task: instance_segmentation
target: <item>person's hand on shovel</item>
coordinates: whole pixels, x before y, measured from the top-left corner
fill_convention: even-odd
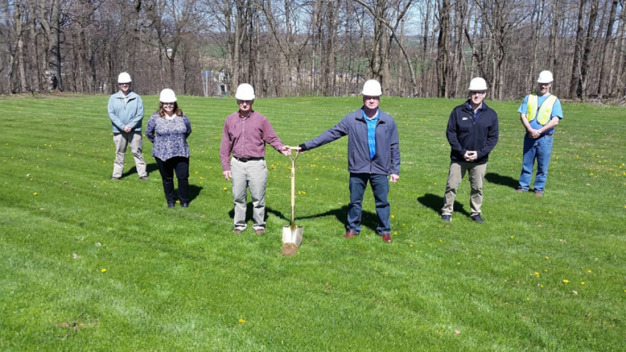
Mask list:
[[[291,154],[292,147],[286,145],[281,149],[281,153],[286,156],[290,156]]]

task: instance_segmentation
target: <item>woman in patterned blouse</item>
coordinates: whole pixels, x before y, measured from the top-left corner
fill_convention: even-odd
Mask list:
[[[178,197],[181,206],[185,208],[189,205],[188,185],[189,171],[189,158],[190,152],[186,140],[192,131],[189,119],[178,106],[176,96],[172,89],[163,89],[160,94],[159,110],[150,117],[145,132],[146,137],[153,143],[152,155],[155,159],[161,175],[164,192],[168,207],[173,208],[176,202],[173,178],[175,171],[178,181]]]

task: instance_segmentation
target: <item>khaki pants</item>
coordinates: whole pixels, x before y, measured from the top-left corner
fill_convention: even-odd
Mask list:
[[[124,168],[126,150],[129,145],[134,158],[136,169],[139,177],[147,176],[146,168],[146,164],[142,155],[142,137],[141,132],[132,131],[128,133],[116,133],[113,135],[113,139],[116,149],[116,154],[112,178],[119,178],[122,176]]]
[[[268,170],[264,159],[241,162],[234,158],[231,158],[232,191],[234,200],[234,228],[240,230],[245,230],[247,226],[246,220],[247,200],[247,189],[249,187],[253,205],[253,229],[265,229],[265,197],[267,182]]]
[[[487,164],[478,164],[467,162],[450,161],[449,175],[445,191],[444,198],[445,203],[442,209],[442,215],[451,215],[453,211],[453,207],[457,191],[458,188],[466,172],[469,172],[469,179],[471,188],[470,197],[471,216],[480,215],[483,196],[482,188]]]

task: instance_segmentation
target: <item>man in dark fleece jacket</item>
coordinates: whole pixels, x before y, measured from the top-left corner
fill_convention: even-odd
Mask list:
[[[450,115],[447,127],[447,138],[451,147],[449,174],[445,191],[443,208],[441,217],[443,221],[450,222],[457,190],[465,173],[469,171],[469,179],[471,187],[470,197],[471,219],[479,224],[484,222],[481,216],[481,208],[483,196],[482,188],[489,154],[497,144],[499,132],[498,119],[496,112],[487,106],[484,102],[487,89],[486,81],[482,78],[478,77],[471,80],[469,87],[469,98],[465,103],[454,108]]]
[[[375,80],[368,80],[363,87],[363,107],[347,115],[335,126],[314,139],[299,145],[301,151],[312,149],[334,141],[348,134],[348,161],[350,200],[347,219],[348,223],[344,237],[349,238],[359,235],[361,228],[362,202],[365,189],[369,180],[374,195],[378,220],[378,226],[376,230],[384,242],[392,242],[390,234],[390,205],[388,201],[389,181],[393,183],[397,182],[399,178],[400,158],[398,131],[394,119],[389,115],[381,111],[378,107],[382,90],[379,82]]]

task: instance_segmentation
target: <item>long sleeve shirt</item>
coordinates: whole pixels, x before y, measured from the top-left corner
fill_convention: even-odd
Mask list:
[[[190,152],[186,139],[192,133],[190,122],[186,115],[179,116],[175,115],[172,119],[161,117],[158,112],[152,115],[147,124],[145,132],[146,137],[153,143],[152,156],[164,161],[174,157],[182,157],[189,158]]]
[[[110,96],[108,104],[108,114],[112,124],[113,133],[122,133],[125,126],[130,126],[135,132],[140,132],[142,128],[142,120],[144,116],[144,106],[141,97],[132,91],[130,91],[126,97],[121,91],[119,91],[111,96]]]
[[[363,115],[362,108],[347,115],[336,125],[312,140],[303,143],[306,150],[313,149],[348,135],[348,169],[350,173],[391,174],[399,175],[400,169],[400,156],[398,130],[394,118],[379,109],[379,116],[375,131],[375,155],[370,159],[370,153],[367,122]]]
[[[499,130],[498,117],[495,111],[489,107],[483,102],[481,107],[474,113],[468,102],[454,108],[450,115],[447,127],[446,134],[448,140],[451,147],[451,159],[457,161],[464,161],[464,154],[469,150],[477,151],[477,159],[474,163],[483,164],[488,161],[489,154],[497,144],[499,136]]]
[[[261,158],[265,156],[265,144],[268,143],[275,149],[280,152],[284,146],[282,142],[275,132],[267,117],[253,110],[247,117],[241,116],[239,112],[235,112],[227,117],[224,126],[220,150],[220,157],[223,171],[230,171],[230,159],[231,155],[237,158]]]

